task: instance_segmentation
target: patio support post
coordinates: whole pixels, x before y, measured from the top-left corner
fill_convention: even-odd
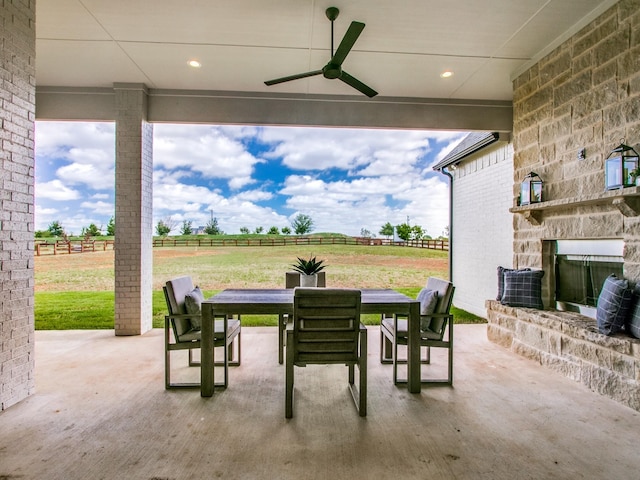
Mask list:
[[[147,122],[148,93],[145,84],[124,84],[118,83],[114,85],[116,107],[115,218],[116,231],[114,247],[115,253],[115,335],[140,335],[152,328],[152,238],[153,230],[152,213],[153,125]]]
[[[0,2],[0,101],[0,410],[5,410],[35,392],[34,269],[34,150],[36,36],[35,29],[35,2],[16,1],[10,2]]]

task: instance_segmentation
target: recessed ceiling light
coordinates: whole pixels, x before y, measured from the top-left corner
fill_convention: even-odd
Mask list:
[[[442,78],[448,78],[454,75],[452,71],[445,71],[440,74],[441,79]]]
[[[200,68],[201,67],[201,63],[199,61],[195,60],[191,60],[188,62],[189,66],[196,68]]]

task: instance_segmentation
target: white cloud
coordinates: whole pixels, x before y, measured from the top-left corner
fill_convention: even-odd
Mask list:
[[[241,227],[254,228],[288,225],[298,212],[313,217],[317,231],[331,231],[357,235],[363,227],[376,234],[387,221],[395,225],[410,219],[410,223],[422,225],[432,237],[439,235],[448,223],[448,183],[446,178],[433,172],[430,166],[444,157],[463,137],[464,133],[399,130],[356,130],[352,129],[178,125],[156,124],[154,128],[154,221],[170,218],[178,224],[173,233],[178,233],[180,223],[188,219],[194,226],[205,225],[214,215],[225,232],[236,233]],[[114,167],[114,124],[99,124],[37,122],[36,137],[37,168],[36,199],[37,228],[45,228],[52,220],[60,220],[66,229],[77,233],[91,223],[105,224],[113,213]]]
[[[177,125],[159,124],[154,127],[154,166],[171,170],[178,169],[188,169],[206,178],[220,178],[232,180],[233,188],[240,188],[251,181],[254,164],[264,161],[255,157],[247,151],[244,145],[238,138],[243,138],[248,133],[239,128],[237,132],[230,127],[223,128],[219,127],[196,125]]]
[[[115,172],[112,166],[102,165],[98,166],[90,163],[82,163],[76,162],[59,168],[56,173],[61,180],[71,185],[84,185],[97,190],[113,189],[115,180]]]
[[[115,124],[104,122],[59,122],[37,121],[35,132],[35,144],[36,154],[40,160],[49,157],[64,156],[72,147],[81,152],[86,149],[107,152],[112,152],[111,156],[115,156]]]
[[[331,168],[337,168],[347,171],[356,171],[360,175],[370,176],[406,174],[412,172],[420,159],[430,152],[436,142],[451,141],[456,145],[461,137],[460,132],[423,131],[415,130],[367,130],[331,128],[266,127],[260,130],[260,139],[274,146],[266,158],[282,158],[283,164],[295,170],[325,170]]]
[[[80,205],[81,207],[99,215],[108,215],[110,216],[114,214],[115,204],[101,201],[96,202],[82,202]]]
[[[270,200],[274,195],[270,192],[259,190],[250,190],[239,193],[236,197],[240,200],[249,201],[261,201]]]
[[[37,197],[41,199],[48,199],[60,201],[73,200],[80,198],[79,192],[66,186],[59,180],[53,180],[48,182],[42,182],[37,184],[35,189]]]
[[[307,176],[290,176],[280,193],[288,196],[287,205],[296,211],[290,218],[299,213],[310,215],[316,226],[316,231],[335,231],[353,234],[358,234],[363,227],[375,233],[388,221],[395,225],[405,222],[408,216],[412,225],[420,225],[432,236],[440,236],[448,222],[448,186],[442,179],[435,177],[426,179],[418,176],[410,177],[393,177],[365,178],[352,181],[327,182]]]

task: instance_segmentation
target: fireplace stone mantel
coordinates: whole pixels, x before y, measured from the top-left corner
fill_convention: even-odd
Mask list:
[[[521,206],[512,207],[509,212],[520,214],[533,225],[539,225],[543,223],[544,212],[564,210],[584,206],[603,206],[610,205],[616,208],[626,217],[640,216],[640,187],[636,186],[622,189],[611,190],[593,194],[547,201]]]

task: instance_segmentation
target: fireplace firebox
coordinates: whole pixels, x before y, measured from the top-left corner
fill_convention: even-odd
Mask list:
[[[574,311],[595,318],[596,304],[602,286],[605,280],[609,275],[614,274],[620,278],[623,278],[623,254],[624,242],[619,239],[607,239],[603,240],[557,240],[555,252],[555,294],[556,306],[557,310]]]

